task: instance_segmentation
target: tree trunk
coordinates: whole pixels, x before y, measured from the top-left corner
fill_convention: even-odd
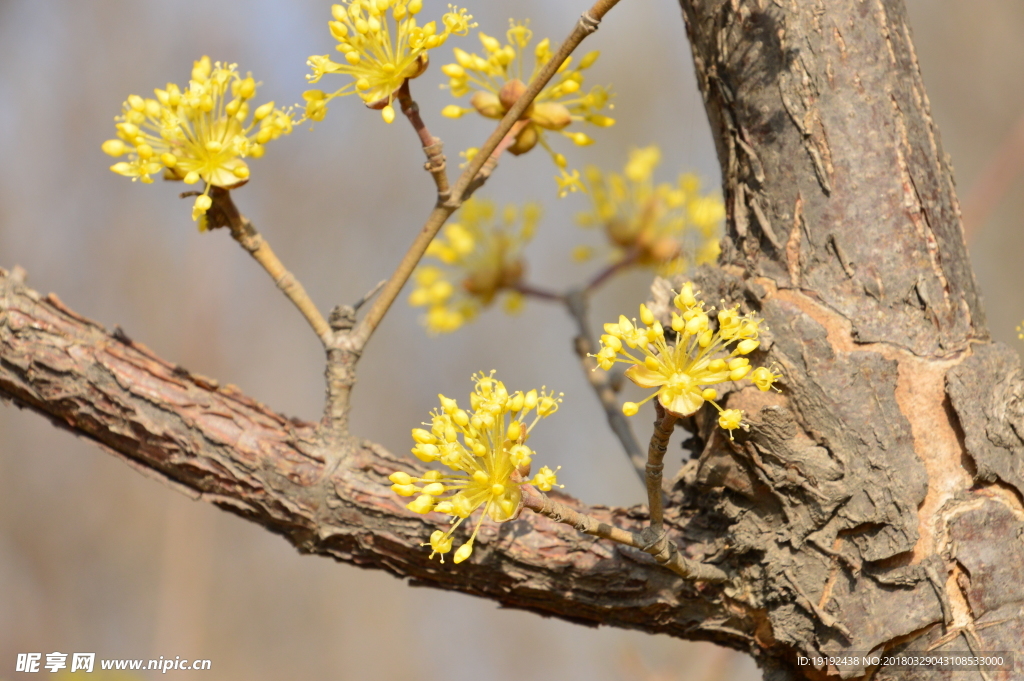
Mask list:
[[[740,393],[729,403],[760,415],[746,442],[736,448],[710,442],[688,480],[703,512],[729,518],[728,551],[749,561],[747,604],[760,609],[767,622],[757,640],[783,676],[814,678],[821,673],[793,665],[793,655],[902,648],[915,650],[998,651],[1019,649],[1024,636],[1024,450],[1021,439],[1021,372],[1016,353],[990,342],[965,245],[950,167],[933,121],[901,0],[682,0],[695,63],[722,165],[729,219],[721,271],[707,271],[702,281],[709,299],[742,300],[762,313],[773,331],[766,350],[784,373],[784,395],[768,400]],[[948,672],[882,669],[873,678],[944,678]]]
[[[99,444],[141,471],[283,535],[300,550],[391,573],[417,583],[471,594],[580,623],[618,626],[719,643],[755,655],[771,680],[863,676],[879,679],[1024,678],[1024,658],[1012,670],[979,674],[801,663],[801,657],[872,651],[1018,651],[1024,634],[1024,380],[1017,354],[990,342],[966,251],[949,163],[941,151],[900,0],[681,0],[697,72],[721,159],[729,217],[721,268],[706,268],[696,276],[705,298],[758,311],[771,326],[761,349],[784,373],[782,394],[747,389],[727,395],[729,407],[746,409],[751,428],[731,441],[708,423],[697,423],[696,452],[667,488],[666,526],[689,558],[715,564],[731,576],[727,584],[692,583],[658,566],[648,554],[590,537],[534,514],[481,530],[472,559],[455,568],[430,561],[420,545],[445,519],[408,513],[386,486],[388,473],[410,465],[365,439],[339,457],[324,457],[314,444],[314,425],[284,418],[243,395],[160,359],[142,345],[91,322],[25,286],[24,273],[0,271],[0,394]],[[565,496],[563,502],[631,530],[643,526],[647,509],[586,508]],[[655,299],[664,308],[668,287],[662,284]]]

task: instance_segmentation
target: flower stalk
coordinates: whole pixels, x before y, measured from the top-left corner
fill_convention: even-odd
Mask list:
[[[263,268],[286,297],[293,303],[309,324],[325,347],[330,343],[332,335],[330,326],[297,278],[285,267],[264,237],[257,231],[250,220],[240,213],[232,198],[229,190],[215,186],[210,189],[211,205],[207,212],[207,226],[211,229],[227,226],[232,236]]]
[[[689,581],[701,581],[711,583],[723,583],[729,580],[728,574],[723,570],[713,565],[693,560],[682,555],[676,546],[663,531],[655,541],[649,541],[649,532],[636,533],[602,522],[591,516],[580,512],[547,496],[526,485],[522,491],[524,507],[560,523],[569,525],[581,532],[639,549],[653,556],[658,563]]]
[[[663,529],[664,500],[662,487],[664,459],[677,416],[665,410],[659,403],[656,407],[657,415],[648,451],[648,458],[645,468],[645,478],[650,516],[650,527],[656,533],[661,533]]]
[[[417,134],[427,159],[424,167],[431,175],[436,185],[439,204],[447,201],[450,196],[450,189],[446,166],[446,159],[443,153],[443,142],[430,133],[420,114],[419,106],[412,97],[409,80],[405,80],[399,90],[397,96],[401,111],[408,120]]]

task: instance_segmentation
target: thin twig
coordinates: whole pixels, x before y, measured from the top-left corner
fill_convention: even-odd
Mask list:
[[[380,323],[425,252],[430,242],[453,212],[459,207],[485,164],[494,164],[494,155],[503,143],[507,146],[512,140],[507,137],[532,102],[555,74],[565,60],[585,37],[596,31],[601,19],[619,0],[597,0],[590,10],[583,14],[570,35],[527,87],[524,93],[509,110],[452,187],[449,199],[437,205],[427,218],[426,222],[379,296],[351,334],[349,342],[353,347],[362,349]]]
[[[550,518],[558,522],[570,525],[581,532],[637,548],[642,548],[642,541],[639,535],[606,523],[601,522],[589,515],[580,512],[566,505],[552,499],[529,485],[522,485],[524,506],[535,512]]]
[[[349,419],[351,392],[356,380],[355,371],[361,352],[346,345],[345,341],[355,324],[357,311],[377,294],[386,282],[381,281],[351,306],[343,305],[333,309],[328,322],[334,334],[333,341],[327,351],[327,365],[325,370],[326,390],[324,411],[318,431],[321,440],[328,445],[329,466],[325,467],[325,472],[332,472],[340,463],[345,448],[338,446],[349,437]]]
[[[617,396],[618,388],[615,373],[599,371],[592,356],[597,346],[589,325],[589,294],[592,290],[593,281],[588,288],[571,290],[562,294],[526,284],[517,284],[513,289],[524,295],[541,300],[563,303],[577,327],[577,334],[574,340],[574,349],[579,359],[585,375],[601,404],[610,427],[619,440],[639,477],[642,485],[646,479],[646,458],[628,420],[622,412],[622,406]],[[620,268],[609,267],[609,276]]]
[[[449,182],[446,167],[446,159],[443,153],[443,142],[431,134],[420,116],[418,104],[412,99],[408,78],[400,88],[398,94],[398,100],[402,112],[411,123],[419,138],[427,159],[424,167],[433,177],[437,190],[439,203],[447,201],[450,194]]]
[[[634,533],[600,521],[552,499],[528,485],[522,486],[524,506],[537,513],[573,527],[578,531],[639,549],[655,557],[656,561],[681,576],[691,581],[724,582],[728,580],[728,575],[720,568],[684,557],[673,542],[669,541],[665,533],[661,532],[659,541],[652,542],[648,540],[648,532]]]
[[[377,284],[361,298],[352,305],[353,310],[357,311],[377,294],[382,288],[386,284],[386,280],[382,280]]]
[[[596,342],[590,329],[588,316],[589,300],[585,291],[577,289],[568,293],[565,297],[566,309],[578,326],[574,346],[585,375],[601,404],[610,427],[619,440],[642,483],[645,481],[645,457],[628,419],[623,413],[611,373],[597,370],[597,365],[591,356],[596,350]]]
[[[566,295],[524,283],[518,283],[511,289],[525,296],[550,302],[566,303]]]
[[[641,252],[639,248],[634,248],[621,258],[612,263],[596,274],[585,287],[584,292],[589,294],[614,275],[635,263]]]
[[[677,418],[675,414],[664,409],[659,402],[655,401],[656,412],[657,416],[648,451],[648,460],[646,466],[646,483],[650,513],[651,529],[656,533],[663,533],[663,499],[662,482],[664,465],[663,461],[672,432]]]
[[[212,186],[210,193],[213,204],[206,215],[212,228],[223,226],[228,227],[232,236],[265,270],[271,277],[276,285],[300,311],[325,346],[329,345],[332,336],[330,327],[297,278],[285,268],[268,243],[257,231],[250,221],[239,212],[231,197],[229,190]]]

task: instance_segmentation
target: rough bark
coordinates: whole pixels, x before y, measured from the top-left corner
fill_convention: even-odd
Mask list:
[[[411,515],[387,489],[386,475],[407,463],[365,440],[344,457],[328,457],[314,441],[314,425],[284,418],[238,393],[159,359],[142,345],[107,331],[26,287],[20,276],[0,271],[0,393],[111,451],[138,470],[280,533],[301,550],[565,619],[716,641],[756,656],[770,678],[970,679],[977,673],[801,667],[798,655],[897,650],[1018,651],[1024,636],[1024,376],[1015,353],[990,342],[964,243],[950,165],[940,149],[901,0],[681,0],[695,64],[721,159],[729,221],[721,268],[701,270],[697,278],[706,298],[758,311],[770,324],[758,359],[779,364],[784,375],[782,394],[744,390],[727,395],[728,406],[746,409],[751,428],[731,442],[705,422],[687,446],[701,453],[682,467],[667,489],[665,526],[690,557],[714,563],[732,576],[726,585],[694,585],[658,567],[647,554],[609,544],[532,514],[482,532],[472,559],[455,570],[430,561],[419,546],[444,519]],[[632,530],[646,521],[646,509],[587,508],[568,498],[572,506]],[[1024,678],[1024,658],[1011,670],[984,678]],[[660,284],[653,309],[665,309],[668,287]]]
[[[0,268],[0,395],[50,418],[54,424],[93,441],[144,474],[161,480],[193,498],[205,500],[282,535],[302,552],[320,554],[362,567],[383,569],[412,582],[487,597],[506,605],[591,625],[606,624],[697,638],[724,639],[717,627],[729,618],[721,588],[688,584],[641,551],[602,541],[530,512],[502,525],[484,524],[476,541],[473,559],[455,568],[430,559],[422,546],[434,530],[448,527],[442,514],[418,515],[404,509],[404,500],[390,491],[388,476],[397,469],[410,470],[411,462],[365,440],[333,471],[325,461],[312,424],[283,417],[237,391],[165,361],[118,331],[111,335],[99,325],[67,309],[54,294],[44,297],[25,286],[17,269],[12,275]],[[551,495],[603,521],[639,531],[647,509],[588,508],[568,496]],[[682,522],[668,523],[675,537],[699,556],[701,542],[678,535]]]
[[[1020,580],[1024,490],[1020,367],[1015,354],[990,342],[965,246],[951,173],[931,115],[901,0],[683,0],[683,8],[697,72],[718,147],[729,219],[722,269],[699,276],[708,297],[760,311],[773,331],[762,348],[784,373],[784,395],[767,399],[748,389],[729,401],[755,415],[749,435],[730,448],[718,439],[708,443],[680,497],[685,505],[729,518],[730,551],[748,557],[749,606],[764,608],[772,639],[759,639],[778,678],[817,678],[828,672],[794,665],[794,655],[899,649],[976,650],[1017,650],[1024,639],[1024,584]],[[873,678],[952,678],[948,672],[881,669]],[[830,671],[848,678],[868,670]],[[1024,661],[1017,660],[1016,679],[1024,673]]]

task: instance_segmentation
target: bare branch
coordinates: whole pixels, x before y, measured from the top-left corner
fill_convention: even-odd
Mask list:
[[[574,340],[574,349],[579,359],[584,374],[600,402],[610,427],[618,439],[640,479],[644,484],[646,459],[634,434],[630,423],[622,412],[622,406],[617,396],[618,390],[617,382],[622,376],[613,372],[597,371],[597,366],[592,356],[597,346],[589,325],[589,294],[594,288],[590,285],[584,289],[572,289],[563,295],[520,282],[513,289],[524,295],[540,300],[563,303],[577,327],[577,334]],[[600,279],[605,280],[620,269],[613,266],[607,269],[608,275]]]
[[[527,485],[523,493],[524,506],[537,513],[573,527],[583,533],[611,540],[643,551],[653,556],[658,563],[688,580],[721,583],[729,580],[726,572],[714,566],[692,560],[683,556],[676,545],[668,539],[665,532],[650,532],[650,527],[638,533],[616,527],[552,499]]]
[[[211,229],[226,227],[230,230],[231,236],[264,268],[276,285],[295,306],[300,312],[326,347],[331,341],[331,331],[329,325],[299,281],[291,272],[286,269],[269,244],[248,219],[242,215],[234,203],[229,190],[214,186],[209,193],[213,203],[207,214],[208,225]]]
[[[402,112],[410,122],[418,136],[426,156],[425,170],[431,173],[437,189],[438,203],[445,203],[451,195],[446,167],[446,159],[443,153],[443,142],[431,134],[422,119],[418,105],[412,98],[409,80],[405,79],[398,93],[398,100]]]

